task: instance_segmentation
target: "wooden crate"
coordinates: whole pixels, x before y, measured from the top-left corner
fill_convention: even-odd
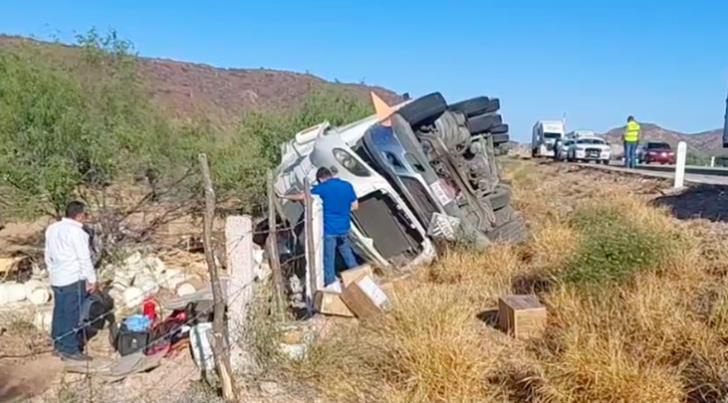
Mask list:
[[[528,338],[541,336],[545,327],[547,314],[546,308],[539,301],[535,295],[506,295],[499,298],[498,324],[500,329],[510,335],[517,338]]]

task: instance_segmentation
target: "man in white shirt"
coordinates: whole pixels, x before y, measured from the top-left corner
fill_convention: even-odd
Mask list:
[[[51,334],[54,342],[54,349],[63,359],[88,360],[88,356],[82,354],[78,328],[80,320],[80,309],[89,291],[95,287],[96,277],[90,254],[89,236],[83,227],[88,218],[84,204],[75,200],[67,205],[65,217],[48,227],[45,234],[45,261],[54,295],[54,305]]]

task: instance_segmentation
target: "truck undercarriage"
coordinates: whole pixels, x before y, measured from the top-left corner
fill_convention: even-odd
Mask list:
[[[361,208],[353,213],[351,237],[356,251],[361,259],[383,267],[402,267],[431,260],[435,254],[431,239],[441,238],[470,242],[479,247],[485,247],[495,240],[520,242],[526,235],[523,223],[510,206],[511,190],[501,179],[493,147],[508,141],[507,128],[497,111],[500,104],[498,100],[480,97],[449,106],[438,92],[398,106],[398,110],[388,118],[388,125],[375,116],[336,129],[325,123],[297,134],[292,141],[282,146],[283,156],[275,186],[277,191],[282,194],[301,191],[305,178],[313,183],[316,169],[325,166],[353,185]],[[282,209],[287,221],[294,223],[300,220],[301,209],[287,203]]]

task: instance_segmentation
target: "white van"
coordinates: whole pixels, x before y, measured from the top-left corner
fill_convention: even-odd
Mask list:
[[[533,157],[555,157],[554,148],[556,141],[562,141],[565,137],[565,124],[563,120],[540,120],[542,121],[537,121],[533,128],[531,145]]]

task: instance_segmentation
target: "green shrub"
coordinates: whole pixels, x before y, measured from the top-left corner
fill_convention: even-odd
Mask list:
[[[584,208],[577,211],[570,223],[583,234],[584,238],[575,255],[567,264],[562,276],[563,280],[576,283],[599,284],[623,280],[637,271],[657,266],[663,261],[674,244],[672,234],[662,232],[648,226],[644,226],[621,206],[600,205]]]
[[[198,172],[197,154],[207,152],[218,197],[223,202],[232,202],[245,212],[256,213],[265,200],[265,172],[279,163],[281,142],[289,140],[296,132],[326,120],[335,125],[347,124],[366,116],[373,111],[367,102],[344,90],[326,85],[314,89],[309,97],[299,107],[287,112],[255,112],[244,116],[235,136],[226,136],[211,126],[199,123],[183,126],[174,125],[151,104],[138,73],[132,43],[119,39],[113,31],[104,36],[93,30],[77,38],[79,49],[62,51],[62,57],[36,45],[0,49],[0,217],[30,218],[44,214],[60,214],[68,201],[86,194],[102,192],[109,184],[143,174],[154,188],[175,184],[181,191],[173,193],[176,198],[200,197],[199,177],[180,183],[178,178]]]

